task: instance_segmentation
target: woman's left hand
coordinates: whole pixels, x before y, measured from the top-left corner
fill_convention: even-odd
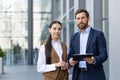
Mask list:
[[[61,66],[61,70],[65,70],[68,69],[68,63],[64,63],[66,64],[63,66]]]

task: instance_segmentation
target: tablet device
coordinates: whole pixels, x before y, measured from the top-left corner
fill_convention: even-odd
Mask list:
[[[93,53],[87,53],[85,54],[74,54],[73,56],[73,60],[77,60],[75,61],[79,60],[83,60],[82,59],[87,57],[90,58],[93,56]]]

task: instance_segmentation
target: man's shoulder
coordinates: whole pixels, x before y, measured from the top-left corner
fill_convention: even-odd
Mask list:
[[[79,32],[74,33],[71,37],[71,39],[72,41],[77,39],[79,36]]]
[[[79,35],[79,32],[77,32],[73,34],[72,37],[75,37]]]
[[[91,32],[95,32],[93,33],[97,34],[104,33],[102,31],[92,28],[91,27]]]

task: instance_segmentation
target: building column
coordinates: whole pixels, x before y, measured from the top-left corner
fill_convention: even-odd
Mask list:
[[[96,28],[98,30],[102,30],[102,0],[94,0],[94,28]]]
[[[61,7],[60,5],[61,9],[60,7],[61,11],[60,9],[61,12],[60,13],[61,18],[63,16],[63,0],[60,0]],[[62,29],[61,35],[61,39],[63,42],[63,38],[64,34],[63,35],[63,31]],[[63,18],[60,19],[61,22],[63,22]]]
[[[68,12],[67,10],[69,10],[69,4],[69,0],[66,0],[66,36],[67,38],[66,39],[66,43],[68,47],[69,45],[69,38],[70,40],[69,35],[69,22],[68,24],[69,18],[69,11]]]
[[[94,15],[95,15],[94,12],[94,0],[86,0],[85,4],[86,2],[85,7],[89,13],[90,19],[89,23],[93,28],[94,26],[94,18],[95,20]]]
[[[33,0],[28,0],[28,63],[29,65],[33,65]]]
[[[4,67],[3,62],[3,57],[0,57],[0,74],[3,74],[3,65]]]

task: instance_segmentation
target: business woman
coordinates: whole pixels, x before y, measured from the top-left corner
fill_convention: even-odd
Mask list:
[[[66,63],[67,57],[67,48],[65,43],[61,41],[60,41],[59,37],[61,33],[62,25],[59,21],[55,21],[51,22],[51,23],[49,27],[50,36],[49,37],[45,44],[43,44],[40,48],[39,52],[39,56],[37,64],[37,71],[43,73],[44,77],[44,80],[68,80],[68,64]]]

